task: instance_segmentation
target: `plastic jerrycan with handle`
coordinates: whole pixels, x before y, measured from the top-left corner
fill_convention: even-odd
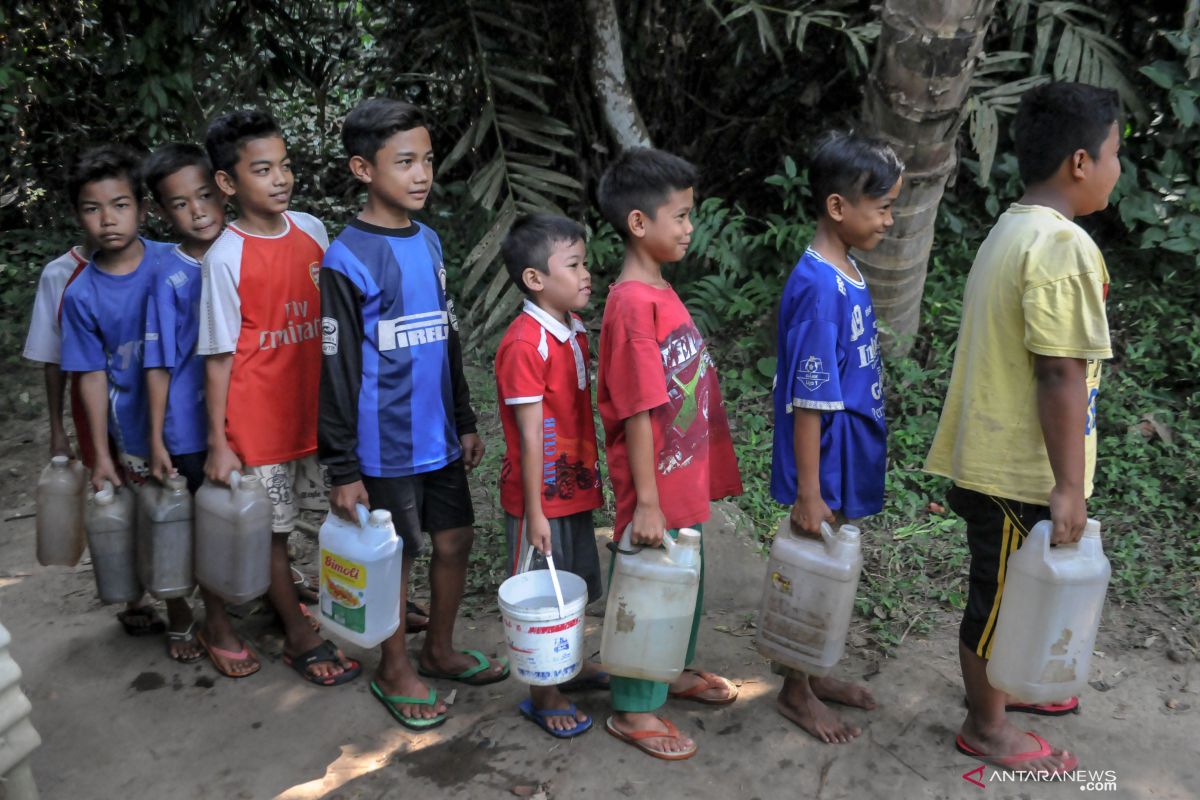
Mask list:
[[[826,674],[842,657],[862,566],[859,528],[843,524],[837,533],[825,521],[821,524],[819,540],[793,533],[789,518],[785,517],[778,528],[770,553],[755,644],[763,655],[791,668],[819,676]]]
[[[197,492],[195,499],[195,576],[198,583],[231,604],[245,603],[266,593],[270,582],[272,504],[259,477],[232,471],[228,487],[206,480]]]
[[[115,489],[106,481],[104,487],[94,495],[86,520],[86,531],[98,596],[105,604],[134,602],[143,596],[142,588],[137,575],[136,530],[136,514],[134,493],[128,486]]]
[[[700,569],[700,532],[693,529],[680,529],[677,541],[664,532],[662,548],[646,548],[630,544],[630,526],[626,530],[620,545],[609,543],[616,554],[610,584],[603,629],[600,659],[606,670],[615,675],[670,683],[679,676],[684,667],[697,597]]]
[[[169,476],[162,485],[150,480],[140,491],[138,500],[139,520],[137,543],[138,575],[144,588],[160,600],[188,596],[194,588],[193,551],[193,500],[184,477],[178,474]]]
[[[36,521],[37,561],[44,566],[75,566],[81,558],[85,545],[86,476],[84,467],[78,462],[73,462],[66,456],[54,456],[40,474],[36,492]]]
[[[361,503],[357,508],[358,522],[346,521],[330,511],[319,532],[320,568],[320,605],[322,620],[330,631],[349,642],[365,648],[375,647],[396,632],[400,622],[403,544],[395,532],[390,511],[379,509],[369,512]]]
[[[1048,520],[1037,523],[1005,566],[1004,587],[987,669],[988,680],[993,686],[1026,703],[1041,703],[1065,699],[1079,693],[1086,680],[1111,570],[1101,544],[1099,521],[1088,519],[1081,539],[1073,545],[1049,546],[1054,523]]]

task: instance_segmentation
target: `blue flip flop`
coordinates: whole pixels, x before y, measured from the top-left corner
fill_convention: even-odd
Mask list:
[[[562,710],[555,709],[541,710],[534,708],[532,699],[527,698],[520,703],[518,707],[522,715],[529,719],[553,737],[561,739],[573,738],[590,730],[593,724],[593,719],[589,716],[586,722],[577,722],[576,727],[566,731],[558,731],[550,728],[546,718],[566,716],[574,717],[577,712],[576,706],[572,703],[568,709]]]

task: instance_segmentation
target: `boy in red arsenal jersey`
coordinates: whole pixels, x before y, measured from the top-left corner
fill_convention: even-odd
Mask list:
[[[298,599],[287,557],[287,542],[305,494],[316,494],[323,483],[315,458],[318,391],[321,358],[318,271],[328,240],[323,223],[308,214],[287,211],[294,180],[286,145],[274,120],[265,112],[251,110],[228,113],[212,122],[205,141],[219,190],[229,199],[236,199],[240,213],[213,244],[204,258],[198,353],[207,357],[205,388],[208,410],[208,455],[204,473],[213,481],[228,482],[231,471],[243,469],[262,478],[273,504],[270,599],[285,628],[284,661],[310,682],[325,686],[343,683],[358,675],[362,666],[344,656],[333,643],[317,636]],[[255,657],[225,622],[206,623],[201,639],[218,670],[231,677],[241,677],[256,669]]]
[[[697,174],[693,165],[668,153],[645,148],[627,149],[606,171],[597,190],[602,214],[625,238],[626,252],[621,274],[609,292],[601,332],[597,400],[606,435],[608,466],[616,497],[615,539],[627,534],[635,545],[660,546],[666,528],[673,537],[680,527],[696,528],[709,517],[709,501],[742,493],[742,489],[715,366],[690,315],[662,273],[662,264],[679,261],[686,254],[693,228],[690,220]],[[611,682],[614,714],[605,725],[609,733],[655,757],[671,760],[690,758],[696,751],[695,743],[655,713],[669,696],[717,706],[733,702],[738,690],[727,680],[708,672],[687,670],[671,685],[613,675]],[[692,661],[702,608],[704,560],[687,659]]]
[[[583,226],[561,216],[536,215],[517,221],[503,243],[502,254],[510,277],[525,295],[524,307],[502,338],[495,361],[498,396],[506,446],[500,479],[501,503],[506,513],[509,560],[514,575],[528,556],[524,538],[539,555],[530,558],[530,568],[545,568],[546,555],[552,555],[556,567],[584,578],[590,602],[598,599],[603,591],[591,512],[603,504],[589,380],[589,349],[585,326],[573,312],[586,306],[591,294]],[[555,738],[569,738],[590,730],[593,722],[562,694],[562,688],[607,688],[607,676],[586,662],[581,673],[560,686],[531,686],[530,698],[519,704],[520,712]]]

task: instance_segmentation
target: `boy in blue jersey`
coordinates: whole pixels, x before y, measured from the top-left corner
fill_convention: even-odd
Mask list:
[[[207,443],[207,421],[204,395],[205,359],[197,354],[202,259],[223,228],[225,218],[223,204],[208,157],[199,145],[174,143],[163,146],[149,156],[143,166],[146,185],[180,241],[163,256],[154,279],[147,308],[144,359],[149,411],[150,474],[161,482],[174,472],[183,476],[193,494],[203,482]],[[202,634],[217,669],[229,677],[244,677],[259,670],[259,662],[234,632],[221,597],[200,586],[206,610]],[[180,631],[167,631],[171,657],[183,661],[182,654],[203,656],[193,624]]]
[[[102,146],[82,154],[73,166],[68,183],[71,201],[87,237],[99,245],[86,267],[64,291],[62,307],[62,370],[76,374],[94,453],[91,481],[97,490],[107,482],[116,487],[127,481],[140,484],[148,474],[147,405],[142,363],[146,308],[153,277],[167,246],[140,238],[139,229],[144,216],[138,158],[129,149],[115,146]],[[163,632],[164,626],[151,607],[139,599],[118,615],[127,633],[138,635]],[[192,618],[186,599],[178,598],[167,602],[171,631],[190,629]],[[184,647],[180,653],[193,661],[199,654]]]
[[[334,513],[355,521],[357,504],[389,510],[404,545],[402,595],[406,599],[411,566],[422,547],[421,531],[432,533],[430,625],[415,670],[405,647],[406,620],[382,646],[382,658],[370,690],[399,723],[420,731],[445,722],[447,707],[418,675],[481,685],[503,680],[508,674],[507,663],[490,661],[477,650],[456,651],[451,643],[473,538],[473,509],[465,473],[479,464],[484,452],[465,380],[456,318],[446,292],[440,240],[434,232],[410,217],[424,207],[433,179],[433,149],[422,111],[402,101],[375,98],[359,105],[346,118],[342,133],[352,174],[368,188],[365,206],[326,251],[320,272],[323,359],[320,384],[318,452],[333,485],[329,502]]]
[[[775,418],[771,490],[774,500],[791,506],[790,519],[792,532],[818,538],[822,522],[836,524],[878,513],[883,507],[886,460],[886,432],[880,355],[875,314],[865,281],[849,249],[870,250],[881,241],[892,224],[891,205],[900,192],[903,166],[891,148],[856,134],[827,134],[814,151],[808,175],[819,220],[814,238],[789,277],[781,301],[778,326],[778,355],[774,394]],[[867,688],[775,665],[786,678],[776,704],[782,715],[825,743],[846,743],[862,732],[825,706],[824,700],[869,709],[876,703]]]

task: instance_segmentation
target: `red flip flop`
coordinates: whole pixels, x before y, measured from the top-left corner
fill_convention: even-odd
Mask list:
[[[255,657],[255,667],[248,672],[240,674],[231,672],[226,665],[230,662],[243,661],[253,656],[253,654],[245,643],[240,651],[233,651],[220,648],[210,645],[205,639],[202,632],[198,631],[196,635],[196,639],[204,649],[216,670],[226,677],[233,679],[245,678],[258,672],[261,668],[261,664]]]
[[[669,698],[690,700],[707,705],[721,706],[731,704],[737,699],[739,692],[738,688],[727,679],[710,672],[689,669],[685,669],[684,673],[691,673],[702,679],[703,683],[699,683],[687,690],[680,692],[669,692]],[[705,698],[700,696],[703,692],[726,686],[729,693],[727,697],[716,700]]]
[[[1053,750],[1047,741],[1035,733],[1027,731],[1026,735],[1034,739],[1039,744],[1039,749],[1006,756],[993,756],[982,753],[969,746],[961,735],[956,736],[956,749],[961,753],[976,759],[988,765],[1013,770],[1019,770],[1029,763],[1052,755]],[[1062,768],[1051,774],[1060,774],[1073,771],[1078,765],[1078,759],[1064,750],[1064,759]]]
[[[1031,704],[1021,703],[1013,703],[1005,706],[1005,710],[1009,712],[1033,714],[1044,716],[1061,716],[1073,713],[1079,713],[1080,705],[1078,697],[1074,696],[1060,703]]]
[[[629,733],[619,730],[614,724],[614,717],[608,717],[605,728],[611,735],[653,757],[664,760],[672,761],[689,759],[697,752],[698,748],[694,743],[690,750],[670,753],[655,749],[646,744],[644,740],[654,738],[668,738],[677,740],[683,738],[675,725],[662,717],[658,717],[659,721],[667,728],[666,732],[652,731],[641,731]]]

